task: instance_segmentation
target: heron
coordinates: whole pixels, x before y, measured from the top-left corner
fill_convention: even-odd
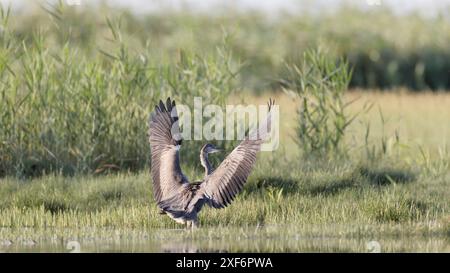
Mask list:
[[[249,131],[237,147],[214,169],[208,158],[208,155],[223,151],[210,143],[206,144],[200,149],[200,162],[205,170],[203,181],[192,182],[183,174],[180,164],[180,148],[183,140],[180,133],[177,110],[175,101],[168,98],[166,102],[161,101],[155,106],[155,110],[150,115],[148,132],[151,151],[151,172],[153,188],[153,194],[161,214],[166,214],[178,223],[182,224],[191,229],[198,227],[198,214],[205,204],[216,209],[221,209],[229,206],[238,193],[242,191],[243,187],[255,164],[257,156],[262,144],[267,140],[270,134],[272,109],[275,101],[270,99],[268,103],[268,117],[258,126]]]

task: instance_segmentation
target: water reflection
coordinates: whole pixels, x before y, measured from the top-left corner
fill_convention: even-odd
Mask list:
[[[89,235],[83,236],[70,234],[70,230],[66,232],[67,236],[42,235],[38,238],[34,237],[32,233],[28,231],[29,237],[21,236],[9,239],[4,237],[6,233],[3,230],[0,234],[0,252],[161,252],[165,253],[246,252],[374,252],[450,252],[450,238],[446,236],[356,236],[306,236],[299,232],[275,232],[271,233],[266,230],[253,229],[252,231],[248,230],[229,231],[221,229],[222,234],[215,230],[206,230],[195,232],[180,230],[120,231],[105,231],[105,235],[97,236]]]

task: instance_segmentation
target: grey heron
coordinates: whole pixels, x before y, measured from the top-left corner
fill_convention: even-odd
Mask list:
[[[267,117],[263,123],[249,132],[236,148],[232,151],[215,170],[208,160],[208,155],[220,151],[213,144],[205,144],[200,151],[200,161],[205,170],[205,175],[202,181],[191,183],[183,173],[180,166],[180,149],[182,140],[178,124],[178,116],[175,102],[168,98],[166,103],[160,102],[150,116],[149,125],[149,139],[151,150],[151,171],[154,197],[162,213],[168,215],[177,222],[193,228],[198,226],[198,214],[205,204],[217,209],[224,208],[228,206],[242,189],[256,161],[256,157],[263,142],[268,138],[271,128],[271,117],[274,100],[270,99],[268,103],[269,111]]]

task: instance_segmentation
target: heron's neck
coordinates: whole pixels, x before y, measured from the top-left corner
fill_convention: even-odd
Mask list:
[[[208,155],[207,153],[202,151],[200,155],[201,164],[205,169],[205,176],[207,176],[211,174],[213,170],[213,169],[208,159]]]

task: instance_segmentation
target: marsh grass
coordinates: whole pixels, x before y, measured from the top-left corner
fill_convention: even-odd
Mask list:
[[[349,116],[347,109],[351,102],[344,102],[344,93],[348,88],[351,77],[351,72],[346,62],[342,59],[337,61],[320,50],[312,50],[304,52],[302,59],[295,62],[286,64],[286,74],[284,78],[280,80],[285,86],[284,91],[294,96],[299,100],[299,104],[297,112],[298,117],[296,137],[295,139],[305,158],[345,157],[347,152],[343,142],[347,128],[358,115]]]
[[[382,241],[383,251],[445,251],[450,229],[449,214],[449,171],[438,155],[442,142],[441,138],[427,138],[425,144],[429,161],[423,163],[418,149],[409,148],[392,154],[388,153],[376,161],[367,160],[363,147],[365,140],[360,138],[361,149],[353,149],[348,160],[304,160],[289,147],[295,143],[289,133],[294,132],[295,115],[280,123],[282,146],[273,153],[261,153],[255,169],[244,188],[232,205],[222,210],[206,208],[200,213],[200,231],[188,232],[166,216],[159,214],[153,199],[149,171],[67,176],[51,174],[32,179],[21,179],[11,176],[0,179],[0,240],[11,240],[15,242],[8,251],[35,251],[39,249],[64,251],[67,240],[81,240],[87,251],[121,250],[142,251],[273,251],[366,251],[365,243],[374,239]],[[422,124],[427,127],[427,120],[415,116],[416,111],[406,109],[420,101],[423,116],[436,113],[435,101],[447,102],[446,97],[381,94],[368,95],[376,103],[382,102],[383,111],[394,119],[399,108],[396,101],[409,101],[400,108],[405,117],[401,130],[408,148],[422,132],[410,129]],[[282,105],[281,112],[296,108],[288,96],[278,94],[276,99]],[[198,177],[202,169],[183,163],[183,170],[189,178]],[[364,127],[354,123],[349,133],[364,135]],[[431,135],[442,135],[447,127],[433,127]],[[36,247],[22,248],[30,238],[38,242]],[[379,114],[375,111],[368,117],[360,117],[379,122]],[[431,166],[441,166],[440,172],[432,174],[426,171]],[[380,135],[371,135],[369,142],[378,143]],[[252,102],[265,101],[264,97],[251,97]],[[397,127],[385,124],[387,132]],[[383,125],[373,122],[374,128]],[[184,158],[185,146],[180,154]],[[344,243],[347,239],[354,243]]]
[[[186,104],[192,104],[194,96],[201,96],[204,103],[224,104],[233,87],[233,82],[238,65],[233,62],[230,52],[225,44],[217,47],[214,53],[200,55],[179,50],[177,59],[170,63],[161,63],[150,55],[147,47],[137,53],[122,35],[121,20],[105,19],[109,29],[108,37],[110,50],[100,48],[95,55],[82,54],[72,43],[70,31],[66,31],[66,14],[57,6],[50,14],[56,29],[43,27],[30,34],[32,39],[26,42],[9,28],[9,12],[1,8],[2,33],[0,44],[1,59],[0,74],[0,110],[0,175],[14,175],[18,177],[32,177],[47,173],[59,173],[66,175],[81,173],[98,173],[117,170],[137,170],[149,165],[147,130],[147,120],[156,102],[169,96]],[[60,31],[65,40],[58,46],[50,46],[53,31]],[[199,150],[201,144],[192,142],[187,144],[190,150]],[[187,153],[186,157],[197,158]]]
[[[299,168],[286,175],[283,171],[289,166],[273,168],[261,162],[256,172],[251,177],[243,192],[229,208],[222,210],[206,209],[201,213],[200,222],[202,226],[211,227],[223,225],[230,226],[299,225],[313,224],[320,225],[334,224],[343,225],[395,224],[418,225],[437,222],[443,225],[448,209],[445,177],[436,181],[418,176],[401,169],[383,168],[365,170],[357,166],[346,165],[329,168],[317,168],[313,171]],[[180,227],[168,218],[159,214],[152,198],[151,187],[148,172],[137,175],[131,174],[121,174],[96,177],[82,177],[66,178],[59,176],[48,176],[29,181],[20,181],[13,179],[3,179],[0,191],[0,226],[6,228],[15,228],[26,227],[40,229],[79,227],[108,228],[173,228]],[[269,172],[276,176],[284,175],[282,180],[265,176]],[[438,226],[435,231],[443,232],[443,226]],[[434,196],[433,192],[440,192],[439,196]]]

